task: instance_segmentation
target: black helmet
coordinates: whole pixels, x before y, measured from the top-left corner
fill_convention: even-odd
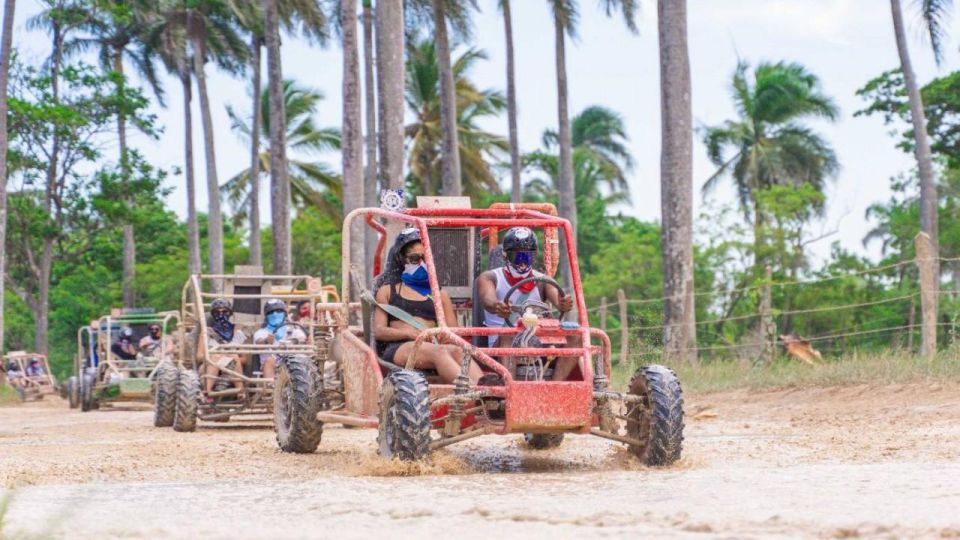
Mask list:
[[[399,256],[407,245],[416,242],[421,242],[422,238],[419,229],[412,227],[408,227],[401,231],[398,235],[395,240],[394,248]]]
[[[217,298],[212,301],[210,306],[211,312],[220,309],[226,310],[232,313],[232,306],[230,302],[226,299],[222,298]]]
[[[264,305],[264,316],[275,311],[282,311],[286,312],[287,307],[284,301],[279,299],[274,298],[267,301]]]
[[[527,251],[538,252],[538,241],[536,236],[531,229],[524,227],[513,227],[505,234],[502,244],[504,252],[517,251]]]
[[[128,327],[125,327],[120,330],[119,335],[121,339],[132,339],[133,335],[133,333],[132,329]]]

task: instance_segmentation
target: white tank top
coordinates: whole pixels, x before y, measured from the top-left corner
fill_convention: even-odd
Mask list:
[[[496,281],[496,294],[499,301],[504,301],[507,292],[512,287],[505,277],[506,267],[501,267],[493,270]],[[537,284],[528,294],[524,294],[518,289],[514,291],[509,301],[512,306],[523,302],[527,300],[533,300],[542,301],[540,288]],[[500,328],[504,326],[504,319],[497,314],[485,311],[484,325],[488,327]],[[497,336],[491,336],[489,341],[491,344],[495,342]],[[515,325],[516,315],[511,316]],[[542,275],[537,272],[533,272],[533,275]]]

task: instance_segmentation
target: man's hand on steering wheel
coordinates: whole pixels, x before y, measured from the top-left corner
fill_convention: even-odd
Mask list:
[[[512,312],[512,308],[508,302],[504,301],[500,301],[493,305],[493,310],[497,315],[506,320],[511,316]]]
[[[573,307],[573,297],[569,295],[560,296],[557,307],[561,313],[567,313],[571,311]]]

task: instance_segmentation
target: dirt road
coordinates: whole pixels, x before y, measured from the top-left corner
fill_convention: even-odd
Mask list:
[[[0,409],[0,483],[11,498],[9,510],[0,524],[0,537],[129,538],[430,538],[442,535],[456,538],[781,537],[960,537],[960,386],[925,384],[878,388],[869,386],[751,393],[743,391],[688,398],[685,458],[675,467],[658,471],[638,466],[620,445],[589,437],[568,437],[560,449],[538,452],[525,449],[519,437],[483,437],[438,453],[431,464],[415,467],[381,462],[374,456],[375,432],[328,427],[318,453],[299,457],[279,453],[270,426],[250,424],[205,425],[193,435],[151,428],[151,413],[143,411],[73,412],[60,401]]]

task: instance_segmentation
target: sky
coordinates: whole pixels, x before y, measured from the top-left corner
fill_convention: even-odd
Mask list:
[[[889,199],[889,178],[913,167],[912,156],[902,153],[879,117],[853,117],[865,104],[854,92],[880,73],[899,66],[888,0],[688,0],[688,26],[692,83],[693,126],[714,125],[735,116],[728,86],[737,62],[788,61],[801,63],[821,79],[824,92],[835,99],[842,113],[836,124],[819,121],[810,124],[834,146],[842,169],[827,189],[827,216],[810,226],[810,236],[827,236],[810,247],[816,257],[826,257],[832,242],[859,253],[878,256],[877,245],[866,250],[860,242],[871,226],[863,216],[868,205]],[[646,220],[659,220],[660,100],[656,2],[643,0],[637,35],[629,32],[621,19],[607,18],[596,0],[582,0],[579,33],[566,47],[571,116],[591,105],[606,105],[624,117],[636,166],[629,178],[632,203],[614,210]],[[543,130],[556,127],[557,115],[553,31],[546,0],[513,0],[520,151],[536,150]],[[288,35],[282,48],[284,77],[321,91],[325,96],[315,121],[321,126],[339,126],[341,114],[341,54],[335,43],[323,50]],[[250,111],[250,85],[247,79],[234,78],[207,68],[212,103],[218,174],[221,184],[249,165],[248,148],[229,128],[228,105],[245,114]],[[494,0],[477,0],[482,10],[475,18],[473,46],[484,50],[490,59],[479,63],[469,76],[482,88],[505,89],[505,51],[502,19]],[[153,164],[169,169],[182,166],[184,139],[182,103],[178,82],[165,78],[167,108],[153,108],[165,132],[157,142],[138,135],[133,142]],[[936,67],[912,0],[904,0],[913,66],[921,84],[960,68],[960,12],[951,17],[944,63]],[[41,59],[49,52],[46,35],[25,29],[26,19],[41,10],[37,0],[18,1],[14,43],[24,58]],[[694,135],[694,178],[696,227],[709,230],[709,218],[700,186],[714,171],[698,135]],[[194,136],[199,210],[207,207],[200,114],[195,107]],[[168,203],[182,218],[187,213],[182,177],[170,177]],[[733,192],[728,183],[706,196],[711,204],[733,203]],[[506,116],[481,124],[485,129],[506,135]],[[339,168],[339,154],[327,154],[322,159]],[[263,216],[269,220],[268,198],[263,196]]]

